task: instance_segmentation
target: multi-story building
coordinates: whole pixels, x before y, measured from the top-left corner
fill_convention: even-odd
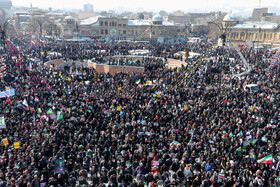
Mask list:
[[[93,12],[94,8],[93,10],[93,5],[91,4],[84,4],[83,7],[83,11],[86,12]]]
[[[227,40],[232,43],[255,43],[268,44],[273,45],[280,44],[280,24],[271,22],[260,21],[256,21],[238,22],[235,18],[228,15],[224,17],[223,24],[225,29],[226,27],[225,33],[226,31]]]
[[[83,20],[78,24],[74,18],[67,16],[64,21],[64,24],[61,25],[63,30],[62,35],[65,38],[75,38],[79,39],[86,38],[93,38],[106,41],[115,40],[137,40],[157,42],[166,42],[172,40],[178,36],[178,27],[177,25],[163,20],[161,15],[156,15],[150,20],[144,20],[140,19],[136,20],[130,20],[126,18],[113,17],[109,17],[99,16],[93,17]]]
[[[0,9],[2,9],[11,10],[12,6],[12,4],[11,0],[0,0]]]

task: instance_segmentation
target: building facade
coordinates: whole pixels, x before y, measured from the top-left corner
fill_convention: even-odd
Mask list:
[[[130,20],[126,18],[110,17],[99,16],[93,17],[83,20],[78,24],[75,19],[71,17],[67,16],[64,21],[62,25],[63,29],[62,33],[62,37],[67,38],[81,39],[84,38],[97,39],[105,41],[126,40],[146,41],[159,42],[166,42],[172,40],[178,36],[178,25],[174,24],[167,21],[164,21],[160,15],[156,15],[150,20],[144,20],[140,19],[136,20]]]
[[[227,37],[228,41],[236,43],[246,43],[250,42],[255,43],[260,43],[268,45],[271,45],[280,44],[280,28],[279,30],[280,25],[277,23],[270,23],[250,22],[247,22],[243,23],[239,23],[229,28],[227,32]]]
[[[239,44],[251,44],[250,46],[254,45],[254,47],[266,45],[276,46],[280,45],[280,25],[279,23],[264,21],[240,21],[231,13],[225,15],[220,25],[219,23],[214,24],[209,24],[217,30],[211,30],[210,34],[216,33],[216,37],[221,37],[224,32],[226,41],[227,42],[234,45]]]
[[[280,24],[276,23],[261,21],[256,21],[238,22],[235,18],[228,15],[226,15],[223,21],[223,23],[226,35],[227,40],[231,43],[238,44],[252,43],[268,45],[275,45],[280,44]]]

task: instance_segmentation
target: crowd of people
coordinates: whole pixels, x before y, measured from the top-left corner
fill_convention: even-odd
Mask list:
[[[2,97],[0,103],[0,117],[5,120],[0,123],[1,136],[0,153],[0,186],[36,186],[117,186],[138,187],[151,186],[204,186],[279,186],[279,115],[279,87],[278,50],[244,48],[240,51],[247,60],[252,70],[243,76],[237,77],[235,75],[242,72],[242,60],[236,50],[231,48],[218,47],[207,41],[191,44],[157,44],[83,43],[49,42],[44,46],[32,45],[24,41],[11,41],[1,53],[1,66],[2,76],[0,86],[1,93],[14,88],[15,94],[8,97]],[[115,76],[97,72],[93,69],[85,68],[84,80],[78,79],[76,75],[69,72],[45,67],[42,62],[61,57],[68,61],[99,59],[100,63],[117,55],[125,55],[132,49],[149,49],[152,55],[159,58],[143,58],[141,62],[145,68],[144,74],[119,72]],[[184,59],[184,66],[173,69],[167,67],[167,58],[174,58],[174,53],[184,50],[199,52],[200,56]],[[261,89],[257,92],[245,92],[244,86],[251,83],[258,84]],[[259,163],[258,160],[272,154],[273,163]],[[42,55],[44,51],[60,53],[62,57]],[[145,84],[148,80],[153,84]],[[41,61],[30,60],[37,58]],[[103,49],[102,53],[96,52]]]

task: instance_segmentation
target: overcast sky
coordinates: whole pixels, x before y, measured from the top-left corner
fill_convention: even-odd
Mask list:
[[[32,2],[33,7],[47,8],[51,7],[54,9],[82,9],[84,4],[89,3],[94,5],[94,10],[111,10],[120,11],[124,10],[135,11],[143,10],[154,11],[164,10],[168,12],[179,10],[186,12],[207,12],[212,11],[219,10],[227,12],[233,10],[233,12],[239,14],[245,13],[252,12],[253,8],[259,8],[259,0],[167,0],[169,1],[163,0],[12,0],[13,6],[25,6],[29,7]],[[261,7],[276,7],[280,9],[280,0],[262,0]],[[275,12],[278,14],[280,12]]]

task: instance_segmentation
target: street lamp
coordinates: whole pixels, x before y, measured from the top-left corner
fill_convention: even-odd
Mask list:
[[[209,22],[209,24],[213,24],[217,26],[219,29],[221,33],[222,31],[222,33],[220,36],[221,40],[222,38],[223,46],[225,46],[226,40],[227,29],[228,29],[230,25],[229,25],[225,27],[221,24],[221,25],[218,24],[214,22]]]

